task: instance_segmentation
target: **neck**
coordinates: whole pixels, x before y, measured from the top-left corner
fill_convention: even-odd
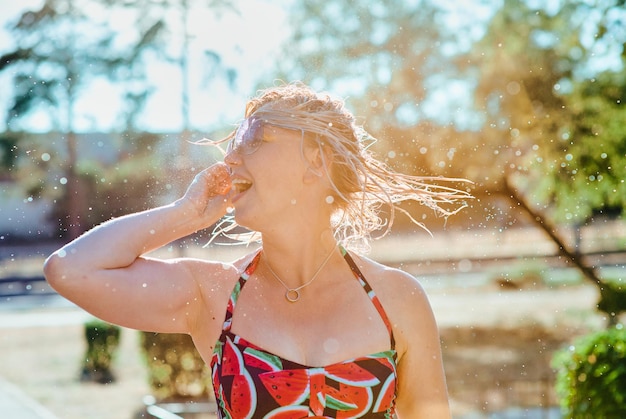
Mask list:
[[[292,289],[299,287],[309,282],[328,258],[326,265],[331,264],[333,255],[336,251],[337,243],[329,230],[327,233],[318,236],[317,240],[302,240],[302,236],[291,235],[289,240],[281,241],[275,241],[263,236],[263,263],[269,266],[271,270],[269,274],[278,276],[285,286]]]

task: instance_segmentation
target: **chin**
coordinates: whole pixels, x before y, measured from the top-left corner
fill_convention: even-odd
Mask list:
[[[245,211],[239,211],[235,209],[234,214],[234,219],[237,225],[238,225],[249,230],[257,231],[255,228],[254,217],[250,215],[251,216],[246,216]]]

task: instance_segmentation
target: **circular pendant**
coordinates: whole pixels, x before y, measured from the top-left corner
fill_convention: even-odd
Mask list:
[[[295,289],[290,289],[286,291],[285,296],[285,297],[288,301],[293,303],[294,302],[298,301],[300,297],[299,291]]]

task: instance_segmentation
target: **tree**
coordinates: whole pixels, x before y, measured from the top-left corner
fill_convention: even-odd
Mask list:
[[[301,50],[283,69],[293,78],[302,78],[314,84],[350,95],[350,101],[366,119],[373,134],[396,140],[387,148],[381,150],[391,161],[419,174],[421,165],[429,172],[465,177],[476,182],[474,193],[480,197],[513,199],[511,207],[524,209],[550,236],[568,259],[576,265],[587,278],[602,286],[600,278],[558,235],[552,220],[584,219],[597,211],[624,211],[623,174],[626,158],[624,151],[623,106],[626,8],[623,0],[611,0],[601,3],[569,0],[553,3],[504,1],[482,24],[458,27],[452,25],[451,9],[431,1],[399,2],[296,2],[295,39],[289,43],[290,51]],[[443,95],[460,110],[457,114],[470,115],[465,121],[441,118],[426,108],[434,103],[432,95]],[[464,102],[460,85],[473,101]],[[487,2],[475,1],[473,9]],[[497,213],[497,201],[489,212]],[[450,100],[456,93],[461,99]]]
[[[46,116],[52,130],[62,133],[66,143],[66,186],[69,205],[68,232],[70,239],[79,235],[85,227],[80,224],[80,212],[84,198],[77,172],[76,122],[81,114],[78,104],[81,95],[95,78],[112,78],[120,67],[132,68],[141,51],[149,46],[160,28],[160,22],[156,23],[139,36],[139,41],[129,49],[119,49],[115,31],[109,25],[110,14],[114,12],[106,7],[111,3],[104,0],[47,0],[39,10],[24,12],[11,29],[18,48],[0,57],[0,72],[10,71],[13,76],[13,101],[7,116],[8,130],[17,131],[25,129],[20,122],[37,111]],[[141,106],[142,93],[133,96],[135,108]],[[133,79],[132,72],[127,79]]]
[[[626,69],[621,72],[602,72],[592,79],[577,83],[573,87],[573,91],[565,97],[565,106],[568,112],[568,118],[559,128],[559,136],[546,147],[545,158],[534,160],[530,170],[534,173],[543,172],[543,177],[534,176],[535,187],[533,195],[542,201],[553,203],[553,216],[556,220],[571,223],[583,223],[596,214],[619,215],[626,210],[626,130],[622,122],[626,117],[626,110],[622,103],[626,98]]]
[[[407,129],[412,122],[421,118],[423,113],[418,104],[425,98],[427,80],[431,75],[445,73],[445,67],[440,48],[450,36],[440,30],[441,11],[429,2],[409,2],[401,0],[382,2],[373,2],[365,0],[328,2],[319,0],[295,2],[292,14],[294,33],[288,44],[284,61],[278,63],[280,71],[290,79],[300,79],[320,88],[327,88],[340,94],[349,96],[352,104],[366,114],[370,126],[375,132],[390,125]]]
[[[618,1],[591,6],[588,2],[569,0],[553,11],[530,7],[522,2],[507,2],[490,23],[488,33],[463,60],[466,67],[480,68],[475,95],[477,105],[483,111],[488,122],[482,130],[490,142],[503,145],[509,149],[502,156],[500,165],[504,180],[520,175],[537,180],[532,198],[539,198],[543,208],[552,207],[558,221],[583,220],[606,206],[623,207],[622,194],[607,194],[601,190],[617,190],[624,187],[607,168],[611,167],[613,172],[623,165],[624,155],[616,144],[623,143],[624,132],[608,118],[622,119],[620,106],[624,85],[624,66],[618,72],[598,70],[594,51],[626,42],[626,32],[613,30],[626,16]],[[606,181],[600,189],[589,183],[599,176]],[[592,158],[590,151],[597,148],[599,142],[607,149]],[[571,201],[578,201],[578,209],[571,207]],[[606,126],[600,133],[599,126]]]
[[[491,22],[487,35],[475,48],[467,62],[483,69],[477,83],[476,100],[490,122],[485,131],[486,138],[494,144],[501,142],[506,152],[499,161],[504,192],[550,236],[563,256],[601,289],[600,310],[605,306],[611,322],[626,306],[617,307],[608,301],[623,301],[623,290],[606,282],[594,267],[587,264],[579,252],[560,237],[555,224],[560,222],[575,223],[585,222],[597,213],[624,213],[626,199],[624,180],[626,129],[620,123],[626,116],[622,103],[626,87],[626,69],[624,65],[626,36],[623,26],[626,16],[623,1],[610,1],[592,5],[585,1],[569,0],[553,10],[532,7],[520,2],[506,2]],[[598,51],[613,51],[601,59],[617,64],[610,68],[602,67],[597,60]]]
[[[443,79],[456,77],[450,73],[450,58],[445,54],[455,48],[456,34],[445,27],[449,12],[446,8],[431,1],[393,1],[345,0],[331,1],[295,1],[291,13],[293,36],[285,47],[284,58],[278,65],[279,79],[304,81],[318,89],[327,89],[345,97],[360,121],[374,137],[386,139],[385,143],[369,144],[378,154],[384,156],[389,164],[408,173],[455,176],[461,173],[453,163],[460,157],[456,130],[452,127],[442,127],[433,121],[432,116],[438,113],[429,102],[429,92]],[[424,213],[415,216],[426,217],[432,214]]]
[[[7,124],[10,131],[15,132],[11,137],[21,138],[18,132],[27,128],[33,115],[45,118],[50,129],[59,133],[65,144],[65,155],[60,158],[53,156],[53,160],[64,162],[66,184],[54,197],[67,203],[67,220],[62,222],[70,239],[91,226],[81,216],[87,196],[85,181],[95,174],[81,173],[76,136],[78,122],[96,118],[85,113],[80,106],[81,99],[88,95],[95,82],[107,82],[111,89],[119,92],[119,105],[115,124],[109,128],[131,133],[127,138],[140,138],[137,122],[146,101],[156,88],[149,83],[149,70],[157,62],[174,62],[181,68],[183,133],[180,147],[183,160],[189,135],[188,102],[190,88],[187,79],[187,62],[189,35],[186,28],[186,17],[189,13],[191,0],[154,1],[149,0],[47,0],[40,9],[24,12],[10,28],[17,48],[0,58],[0,72],[11,73],[13,80],[13,101],[7,114]],[[232,86],[235,76],[234,70],[223,68],[219,55],[209,51],[204,51],[214,78],[225,74]],[[203,5],[219,14],[232,8],[229,0],[205,0]],[[170,45],[176,40],[175,34],[180,34],[180,49]],[[90,169],[94,169],[98,164],[86,164]]]

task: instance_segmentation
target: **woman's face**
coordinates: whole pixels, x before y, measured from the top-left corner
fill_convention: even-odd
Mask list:
[[[268,124],[261,124],[254,120],[248,120],[241,127],[251,131],[238,133],[229,148],[224,160],[231,169],[233,186],[231,197],[237,223],[256,231],[262,231],[262,227],[288,220],[292,218],[297,218],[305,208],[307,200],[304,178],[307,167],[302,151],[302,132],[278,127]]]

